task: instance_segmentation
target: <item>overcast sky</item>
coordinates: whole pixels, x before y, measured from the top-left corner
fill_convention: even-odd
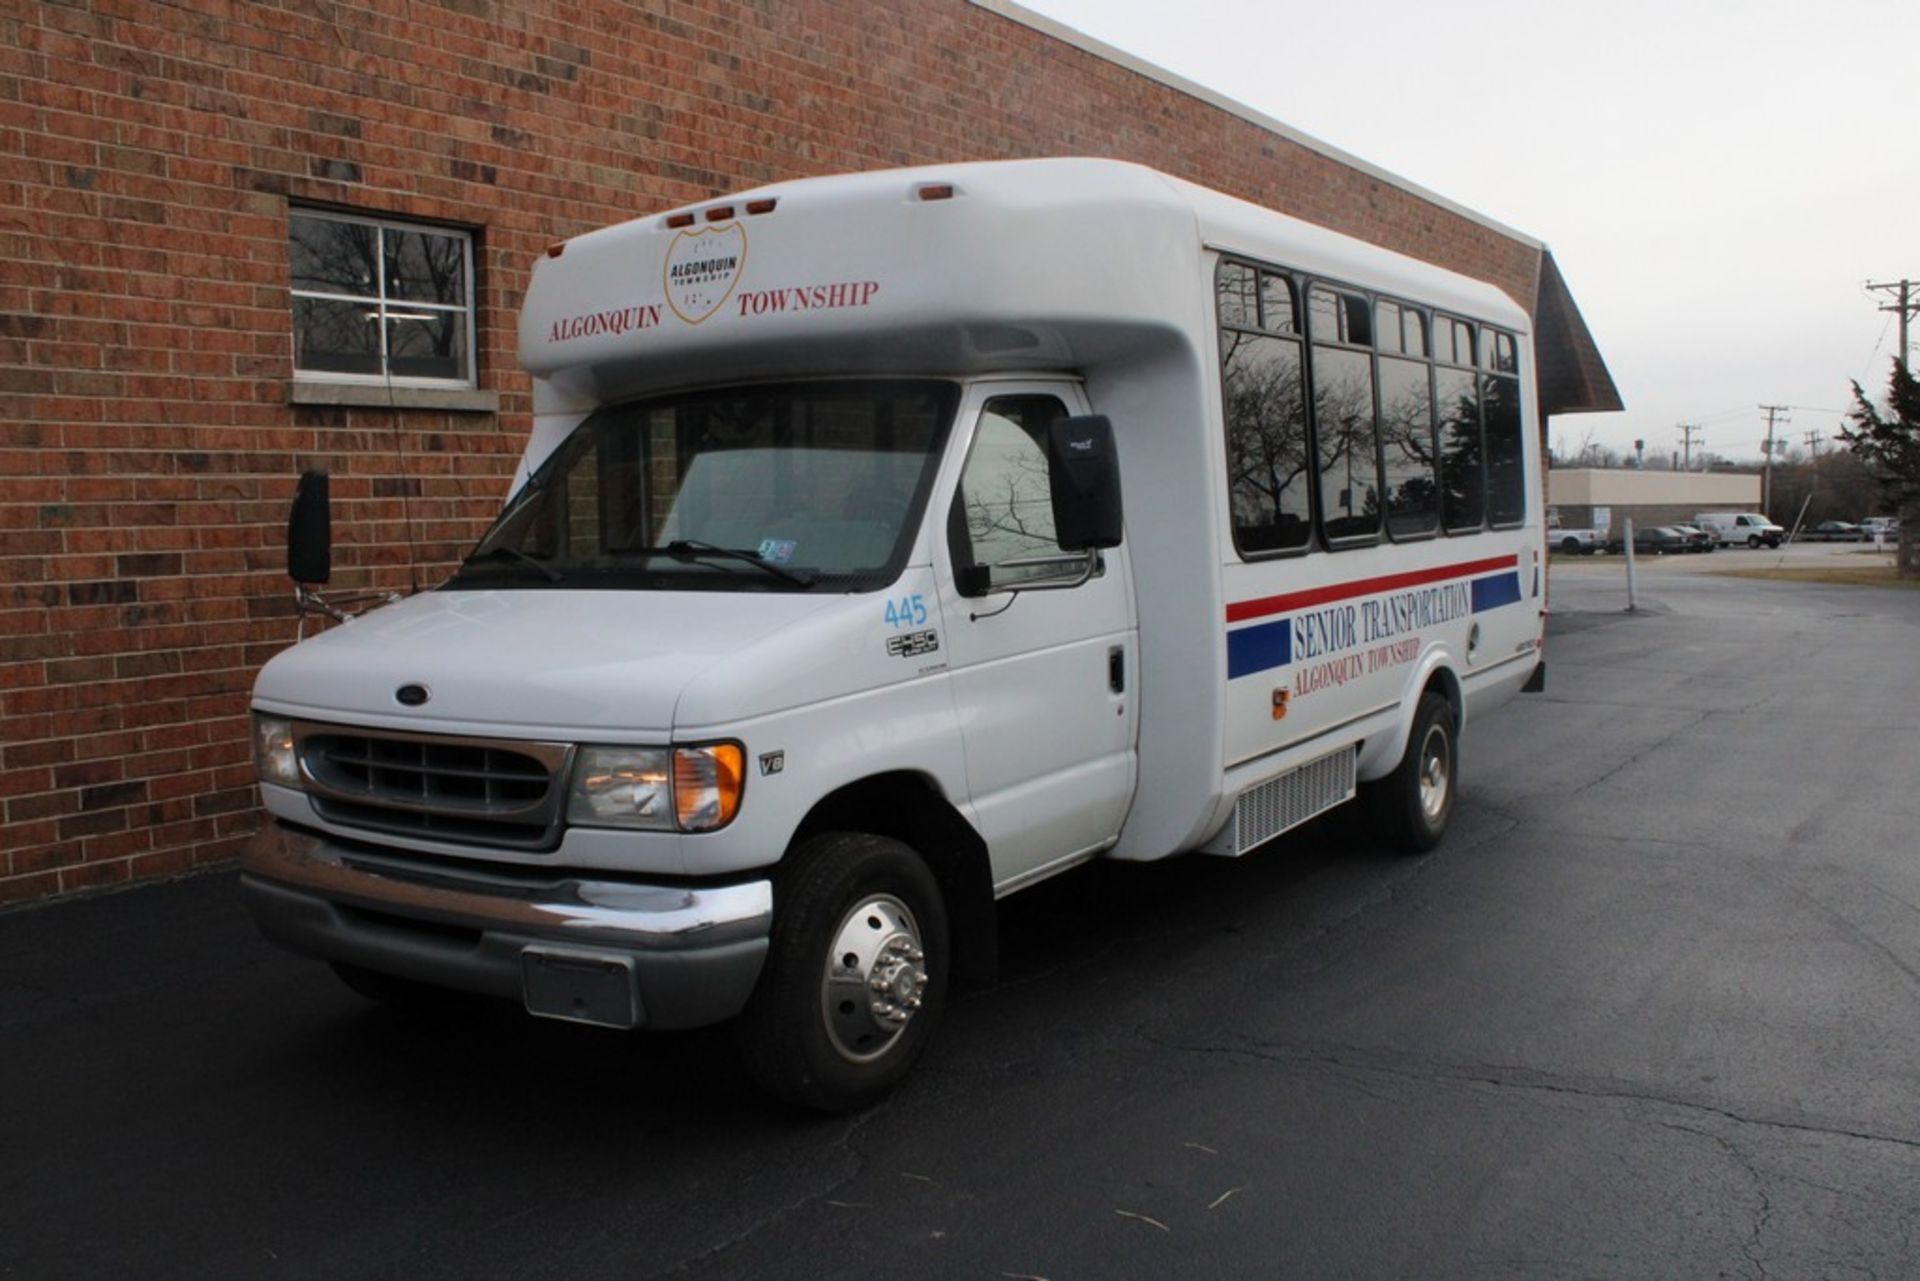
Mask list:
[[[1830,448],[1854,379],[1883,395],[1897,340],[1889,295],[1868,293],[1865,283],[1920,277],[1920,97],[1912,87],[1920,55],[1920,0],[1624,0],[1584,4],[1531,0],[1381,0],[1341,4],[1256,0],[1020,0],[1030,8],[1548,243],[1615,378],[1627,412],[1555,419],[1555,448],[1591,439],[1625,450],[1642,437],[1650,458],[1679,449],[1679,422],[1703,424],[1694,446],[1735,458],[1758,458],[1765,427],[1759,404],[1792,405],[1780,434],[1802,451],[1811,430]]]

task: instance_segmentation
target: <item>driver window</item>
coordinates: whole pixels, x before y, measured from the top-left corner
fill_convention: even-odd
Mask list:
[[[1055,540],[1045,433],[1052,422],[1068,415],[1061,401],[1049,395],[995,397],[984,407],[963,472],[950,523],[950,538],[955,567],[998,566],[1019,558],[1058,557],[1059,563],[1000,569],[992,575],[996,589],[1039,578],[1057,577],[1075,556],[1062,550]]]

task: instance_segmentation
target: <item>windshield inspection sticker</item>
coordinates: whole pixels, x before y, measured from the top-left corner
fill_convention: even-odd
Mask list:
[[[889,656],[899,658],[913,658],[937,651],[940,647],[936,629],[929,629],[890,637],[886,640],[886,649]]]
[[[796,540],[767,538],[761,541],[758,548],[758,554],[761,559],[771,564],[788,564],[797,548]]]

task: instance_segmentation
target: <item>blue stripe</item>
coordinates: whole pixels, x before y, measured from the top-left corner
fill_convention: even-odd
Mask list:
[[[1472,610],[1476,614],[1518,602],[1522,596],[1518,572],[1510,572],[1472,580]]]
[[[1285,665],[1291,661],[1291,620],[1284,618],[1277,621],[1227,632],[1229,675],[1231,679]]]

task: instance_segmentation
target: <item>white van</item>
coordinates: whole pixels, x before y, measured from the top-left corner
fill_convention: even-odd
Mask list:
[[[536,415],[512,498],[450,581],[307,638],[264,667],[252,703],[267,825],[243,856],[243,896],[263,931],[375,995],[439,985],[511,997],[536,1015],[621,1027],[682,1027],[733,1019],[755,1078],[787,1098],[832,1110],[864,1105],[896,1082],[928,1042],[953,975],[992,973],[996,899],[1090,860],[1243,853],[1357,794],[1391,845],[1418,852],[1439,842],[1455,806],[1463,728],[1544,676],[1540,437],[1527,313],[1493,288],[1140,167],[1101,160],[1052,160],[935,167],[792,182],[641,219],[556,245],[535,267],[520,327]],[[306,584],[326,578],[324,535],[297,532],[290,568]]]
[[[1708,512],[1695,514],[1692,522],[1714,536],[1718,546],[1742,545],[1755,549],[1763,545],[1771,548],[1778,547],[1785,537],[1786,531],[1762,514],[1749,512]]]

